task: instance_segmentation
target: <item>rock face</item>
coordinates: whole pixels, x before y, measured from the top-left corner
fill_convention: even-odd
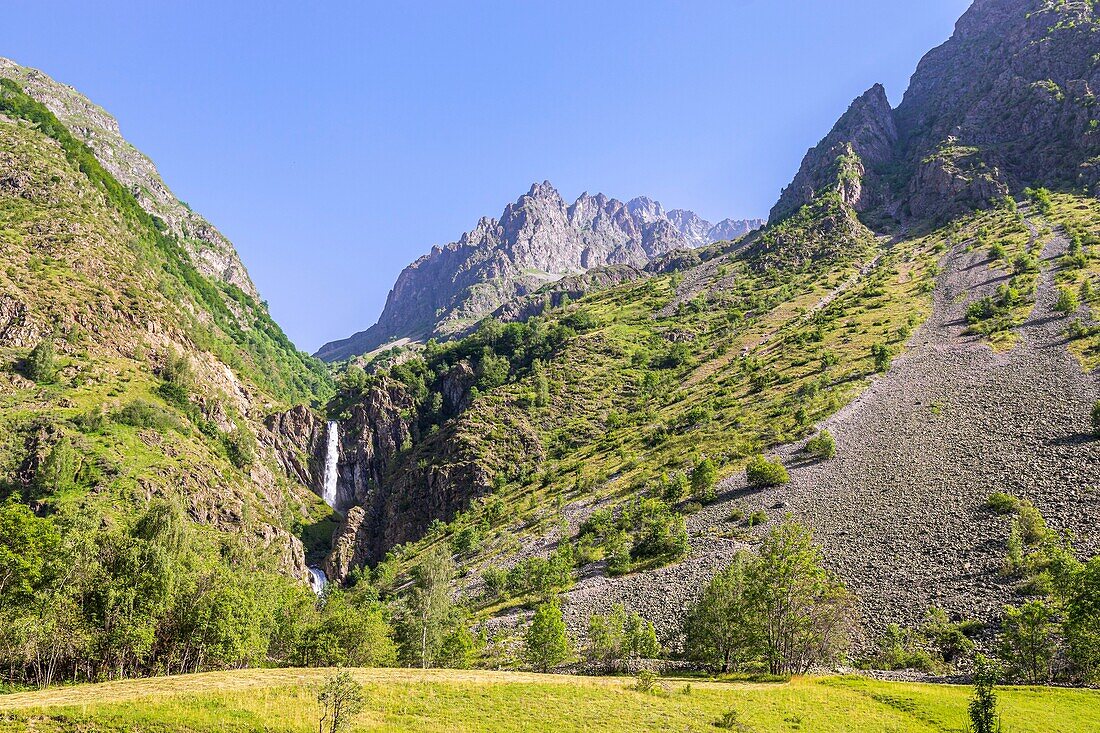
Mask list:
[[[71,87],[57,82],[38,70],[21,66],[0,56],[0,77],[13,79],[31,96],[44,105],[79,139],[90,147],[101,164],[121,183],[128,187],[146,211],[160,220],[184,245],[198,270],[205,275],[235,285],[254,298],[258,298],[257,291],[233,246],[217,229],[176,197],[163,181],[152,161],[126,140],[121,133],[116,119]]]
[[[877,83],[855,101],[822,142],[808,152],[796,177],[784,191],[770,214],[771,222],[785,218],[826,190],[836,190],[844,202],[859,211],[866,210],[874,201],[865,195],[864,179],[869,169],[886,165],[893,157],[898,135],[893,113],[883,87]]]
[[[1047,0],[977,0],[958,22],[952,39],[923,57],[900,106],[892,111],[879,84],[857,99],[826,138],[806,156],[800,170],[771,213],[770,222],[781,221],[821,194],[834,190],[860,212],[878,208],[900,219],[944,220],[1031,185],[1087,188],[1100,196],[1100,136],[1095,93],[1100,83],[1100,67],[1095,60],[1100,48],[1100,21],[1093,3],[1083,0],[1054,3]]]
[[[714,226],[691,212],[680,210],[666,212],[659,203],[643,197],[624,203],[606,196],[582,194],[573,204],[567,204],[549,182],[533,185],[527,194],[507,206],[499,219],[484,218],[456,242],[434,249],[403,270],[395,283],[379,321],[368,330],[322,347],[316,355],[331,362],[366,353],[388,342],[403,339],[443,338],[460,334],[511,299],[528,294],[563,277],[610,264],[640,265],[649,259],[677,249],[699,246],[724,238],[739,236],[762,224],[759,220],[725,220]]]

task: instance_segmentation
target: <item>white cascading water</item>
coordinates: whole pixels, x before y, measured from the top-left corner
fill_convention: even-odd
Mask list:
[[[335,421],[328,421],[327,448],[323,479],[323,499],[330,507],[335,508],[337,499],[338,471],[339,445],[339,424]]]
[[[309,570],[311,574],[310,583],[312,589],[318,596],[322,595],[327,584],[327,577],[322,569],[315,567],[310,567]]]

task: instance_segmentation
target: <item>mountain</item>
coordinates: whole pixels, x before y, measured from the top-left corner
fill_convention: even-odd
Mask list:
[[[0,57],[0,76],[14,80],[29,94],[51,111],[74,136],[91,149],[100,163],[115,179],[128,188],[143,208],[180,241],[190,256],[197,270],[203,275],[235,285],[252,298],[258,298],[255,287],[231,243],[213,226],[176,197],[166,186],[152,162],[121,136],[117,120],[69,86],[58,83],[38,70],[20,66],[11,60]]]
[[[287,476],[266,423],[273,412],[328,397],[331,380],[319,363],[297,351],[268,314],[231,243],[172,194],[149,159],[124,140],[114,119],[84,96],[39,72],[0,58],[0,229],[5,261],[0,277],[0,387],[5,409],[0,412],[0,499],[22,499],[45,519],[115,528],[161,500],[175,507],[207,535],[254,558],[242,564],[307,579],[300,525],[313,523],[312,511],[328,515],[311,488]]]
[[[892,109],[880,84],[859,97],[827,136],[807,154],[798,173],[769,215],[772,223],[792,214],[822,192],[834,190],[859,212],[876,209],[898,220],[942,221],[991,204],[1010,192],[1017,193],[1027,186],[1069,187],[1100,194],[1100,134],[1096,122],[1095,105],[1100,73],[1095,54],[1100,24],[1091,1],[1051,2],[1044,0],[977,0],[960,19],[950,40],[922,58],[899,108]]]
[[[568,205],[548,181],[533,185],[527,194],[507,206],[499,219],[484,218],[456,242],[434,249],[403,270],[388,297],[382,315],[374,326],[347,339],[326,344],[316,354],[327,361],[339,361],[371,351],[387,343],[404,339],[448,338],[466,331],[509,300],[532,292],[567,275],[610,264],[641,265],[651,258],[682,248],[703,246],[721,238],[739,237],[763,224],[756,220],[735,221],[728,219],[714,226],[691,212],[680,210],[666,212],[659,203],[642,197],[624,203],[597,193],[594,197],[585,193]]]
[[[859,97],[806,159],[774,208],[767,227],[734,244],[719,242],[637,263],[597,265],[499,307],[493,320],[469,336],[433,346],[401,363],[374,361],[371,376],[348,370],[332,412],[346,426],[338,464],[349,501],[328,569],[339,579],[359,563],[402,569],[446,539],[465,570],[459,592],[493,630],[522,629],[530,614],[519,578],[513,590],[489,582],[529,571],[569,550],[579,569],[559,586],[568,627],[582,637],[589,617],[622,603],[647,618],[675,648],[685,612],[709,578],[788,515],[811,528],[822,546],[825,565],[853,591],[863,633],[856,648],[869,654],[893,623],[917,635],[932,609],[944,609],[950,620],[983,624],[990,645],[1006,605],[1043,588],[1036,571],[1004,568],[1025,516],[1046,518],[1024,553],[1041,565],[1046,541],[1070,535],[1072,552],[1085,559],[1100,552],[1096,485],[1100,445],[1092,436],[1090,413],[1100,396],[1100,331],[1095,326],[1100,269],[1100,202],[1096,197],[1094,104],[1100,33],[1091,3],[978,0],[960,21],[953,38],[922,60],[900,107],[892,109],[880,84]],[[661,225],[696,243],[714,230],[689,212],[664,212],[650,200],[619,205],[637,227]],[[787,480],[768,485],[746,471],[760,454],[784,463]],[[552,211],[565,232],[573,209],[552,195],[543,209],[525,197],[512,208]],[[835,456],[818,458],[807,447],[824,430],[835,440]],[[403,413],[408,433],[403,450],[393,438],[392,420]],[[1018,518],[992,510],[1000,493]]]
[[[844,657],[876,668],[918,666],[937,674],[966,673],[970,651],[1002,652],[1025,614],[1040,613],[1052,660],[1037,680],[1095,681],[1100,499],[1100,199],[1097,195],[1094,103],[1100,27],[1091,1],[976,0],[949,41],[922,60],[897,110],[877,84],[858,98],[805,160],[763,227],[735,241],[709,239],[753,224],[718,223],[641,198],[626,203],[584,194],[570,205],[546,182],[402,273],[378,326],[325,353],[333,359],[400,337],[441,339],[328,367],[295,350],[231,266],[232,250],[191,235],[195,220],[164,196],[138,195],[160,177],[106,167],[125,143],[103,141],[113,124],[103,113],[86,140],[75,132],[92,103],[29,70],[8,68],[0,91],[0,448],[0,667],[18,684],[93,679],[260,665],[515,665],[533,616],[557,615],[597,664],[603,651],[589,635],[594,615],[644,631],[647,651],[704,664],[745,657],[748,671],[771,661],[757,639],[740,640],[727,657],[685,642],[685,620],[715,575],[740,559],[746,572],[723,586],[747,584],[790,567],[778,544],[799,544],[803,525],[817,543],[796,554],[814,598],[800,603],[813,644],[796,669]],[[320,567],[335,587],[317,603],[304,581]]]

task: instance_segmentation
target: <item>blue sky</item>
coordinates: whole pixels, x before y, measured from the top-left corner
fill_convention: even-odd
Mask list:
[[[117,117],[127,138],[153,158],[170,187],[232,239],[276,318],[300,348],[310,350],[373,324],[399,270],[433,245],[452,241],[484,215],[496,216],[535,181],[549,179],[570,199],[586,189],[624,199],[645,194],[672,208],[691,208],[707,218],[764,217],[809,147],[822,138],[851,100],[878,81],[897,104],[922,53],[947,39],[969,0],[740,0],[680,2],[231,2],[52,2],[8,0],[0,27],[0,53],[78,88]]]

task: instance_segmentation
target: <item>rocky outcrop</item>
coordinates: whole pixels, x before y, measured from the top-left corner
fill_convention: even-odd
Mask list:
[[[349,408],[350,418],[340,421],[340,455],[338,463],[337,510],[354,505],[371,507],[385,491],[387,474],[396,455],[404,448],[410,447],[416,438],[415,401],[399,383],[387,380],[368,390],[361,400]]]
[[[38,70],[21,66],[8,59],[0,57],[0,77],[13,79],[31,96],[44,105],[78,138],[89,146],[102,166],[134,194],[141,206],[178,237],[188,251],[197,269],[205,275],[234,285],[258,300],[256,289],[232,244],[212,225],[177,198],[165,184],[153,163],[122,136],[116,119],[71,87],[57,82]]]
[[[857,99],[825,139],[807,154],[799,171],[771,213],[771,223],[784,219],[823,193],[835,191],[859,212],[877,209],[901,219],[944,220],[1030,186],[1087,189],[1100,196],[1100,129],[1096,125],[1096,92],[1100,85],[1100,17],[1092,2],[1035,0],[977,0],[958,22],[952,38],[923,57],[900,106],[892,111],[879,84]]]
[[[271,415],[265,421],[266,432],[260,436],[289,477],[312,490],[320,496],[322,492],[322,477],[325,443],[325,423],[308,406],[300,405],[287,411]]]
[[[646,270],[632,265],[612,265],[591,269],[582,274],[568,276],[529,295],[512,299],[492,313],[493,317],[503,322],[524,321],[543,313],[548,309],[558,307],[567,299],[575,300],[587,294],[648,276]]]
[[[865,185],[865,176],[892,161],[898,137],[894,116],[883,86],[876,84],[853,102],[824,140],[808,152],[797,175],[792,182],[782,193],[769,218],[773,223],[789,216],[826,191],[838,191],[843,202],[860,212],[881,201],[875,197],[865,195],[874,185]]]
[[[649,259],[674,250],[704,245],[759,225],[758,220],[726,220],[714,226],[688,211],[666,212],[659,203],[643,197],[624,203],[600,194],[584,194],[568,205],[548,181],[533,185],[527,194],[507,206],[499,219],[484,218],[457,242],[434,248],[400,273],[378,322],[368,330],[322,347],[316,355],[331,362],[366,353],[384,344],[401,339],[444,338],[460,334],[512,299],[529,295],[549,283],[597,267],[609,265],[642,265]]]
[[[362,507],[354,506],[347,511],[333,537],[331,552],[325,561],[323,569],[328,580],[341,580],[347,577],[353,568],[363,565],[367,559],[363,551],[369,543],[359,538],[366,518],[366,513]]]

